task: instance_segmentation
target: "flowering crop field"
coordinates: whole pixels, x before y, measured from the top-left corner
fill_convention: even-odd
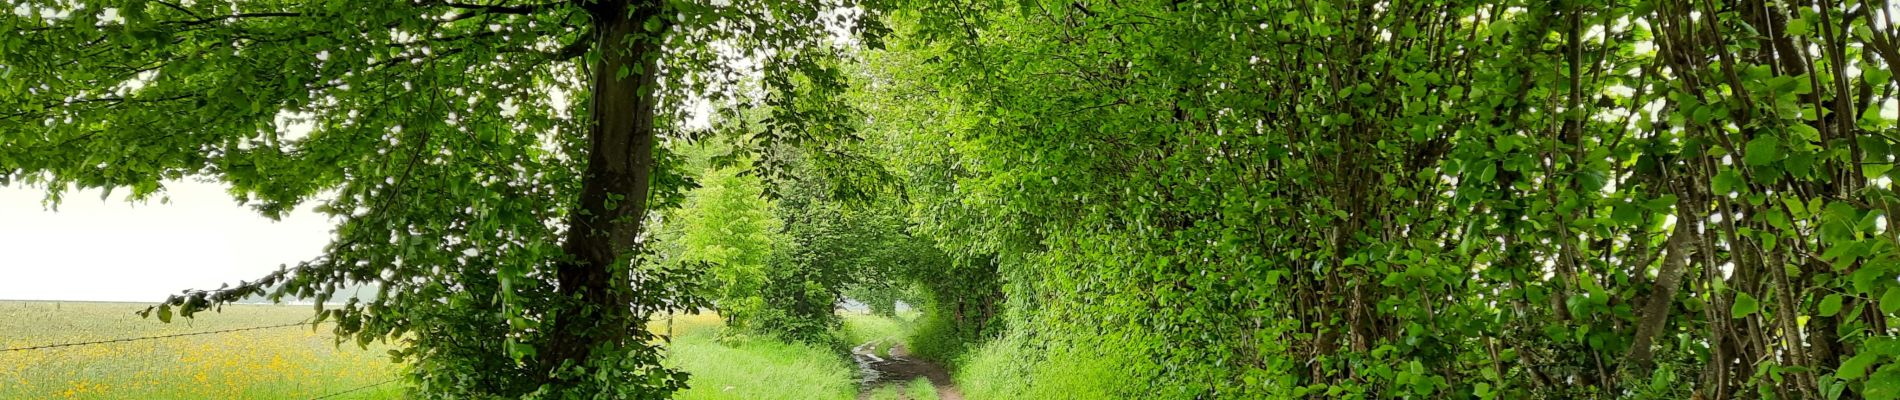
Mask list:
[[[32,350],[0,352],[0,399],[308,399],[387,381],[400,373],[401,366],[390,362],[382,344],[372,344],[366,349],[351,343],[336,345],[328,327],[293,326],[236,332]],[[296,323],[311,316],[310,306],[280,305],[231,305],[216,313],[201,313],[195,319],[175,318],[168,324],[132,314],[146,305],[129,303],[0,301],[0,349],[52,344],[189,333]],[[380,399],[400,397],[401,383],[390,383],[330,398],[335,399]]]
[[[388,361],[385,344],[374,343],[365,349],[350,343],[336,345],[328,327],[292,326],[223,333],[18,351],[0,351],[0,399],[307,399],[373,386],[326,399],[394,399],[402,396],[401,382],[376,385],[401,375],[402,366]],[[676,395],[683,399],[814,399],[851,398],[852,374],[845,359],[827,349],[809,345],[794,345],[759,339],[724,345],[716,338],[723,322],[716,314],[697,314],[655,318],[648,326],[653,332],[675,335],[667,364],[693,373],[690,388]],[[199,314],[196,319],[174,318],[170,324],[132,314],[147,305],[130,303],[70,302],[0,300],[0,349],[247,328],[299,323],[312,315],[310,306],[282,305],[228,305],[220,312]]]

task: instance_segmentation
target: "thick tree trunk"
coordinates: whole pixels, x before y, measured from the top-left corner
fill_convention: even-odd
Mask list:
[[[589,153],[578,206],[569,219],[564,251],[569,258],[555,272],[560,294],[573,304],[555,319],[550,346],[543,355],[553,368],[565,362],[582,363],[597,346],[625,344],[634,320],[626,297],[627,271],[618,262],[635,247],[645,213],[654,160],[657,66],[662,30],[646,31],[647,20],[659,14],[661,4],[653,0],[609,1],[591,4],[598,61],[590,67],[592,96],[589,121]]]

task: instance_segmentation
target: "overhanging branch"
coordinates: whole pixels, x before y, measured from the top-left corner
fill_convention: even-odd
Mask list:
[[[185,26],[192,26],[229,20],[252,18],[283,17],[299,17],[307,15],[299,12],[262,12],[258,13],[241,13],[202,18],[194,20],[174,21],[168,23],[177,24]]]
[[[505,53],[523,53],[538,54],[552,61],[567,61],[585,54],[592,46],[593,40],[591,35],[583,35],[580,39],[552,51],[539,50],[520,46],[503,47],[499,51]]]
[[[523,5],[488,5],[447,2],[440,4],[448,7],[462,9],[475,10],[480,12],[489,13],[523,15],[531,14],[567,5],[569,1],[560,1],[558,2]]]
[[[593,35],[582,35],[579,39],[562,47],[549,56],[550,58],[557,61],[563,61],[575,58],[585,54],[593,45]]]

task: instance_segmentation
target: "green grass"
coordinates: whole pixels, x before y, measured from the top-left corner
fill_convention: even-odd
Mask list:
[[[926,379],[920,378],[910,382],[906,387],[906,392],[909,396],[909,400],[938,400],[936,388]]]
[[[843,355],[830,348],[816,345],[787,343],[761,337],[728,338],[723,344],[719,338],[718,320],[714,317],[709,324],[701,320],[685,325],[676,321],[675,335],[667,363],[690,373],[690,388],[677,394],[674,398],[685,400],[705,400],[720,399],[797,400],[854,399],[856,395],[854,367]]]
[[[998,400],[1040,398],[1058,398],[1082,400],[1127,398],[1130,394],[1143,392],[1140,383],[1145,381],[1123,366],[1141,365],[1142,360],[1135,360],[1121,354],[1109,354],[1087,348],[1065,347],[1051,348],[1044,352],[1034,351],[1020,337],[1007,336],[985,343],[964,356],[955,373],[955,380],[967,400]]]
[[[870,398],[872,400],[939,400],[935,387],[926,379],[918,378],[901,386],[888,386],[882,387],[872,392]]]
[[[885,386],[872,391],[869,396],[869,400],[896,400],[900,398],[898,387],[892,386]]]
[[[897,387],[881,387],[876,391],[870,391],[870,400],[897,400],[897,398],[901,398],[897,392]]]
[[[399,374],[402,366],[389,362],[381,347],[373,345],[367,350],[351,345],[335,346],[327,327],[315,330],[305,326],[24,351],[0,352],[0,399],[181,399],[236,398],[299,399],[339,392],[384,381]],[[222,312],[200,314],[194,319],[175,318],[170,325],[131,314],[145,305],[128,303],[0,301],[0,348],[174,334],[296,323],[311,315],[309,306],[227,305]],[[346,399],[374,399],[397,398],[403,388],[397,384],[387,384],[333,398]]]
[[[888,356],[890,347],[904,340],[907,333],[907,321],[886,317],[874,315],[851,313],[844,315],[843,339],[847,345],[853,347],[867,342],[878,341],[875,354],[881,357]]]
[[[675,397],[684,400],[719,399],[785,399],[790,400],[855,399],[857,394],[855,366],[836,349],[810,344],[791,344],[756,336],[747,336],[720,343],[718,317],[707,315],[679,316],[674,323],[675,336],[668,363],[692,374],[689,380],[691,387]],[[843,328],[837,338],[850,346],[879,340],[877,355],[887,356],[891,346],[903,340],[908,331],[908,320],[848,312],[843,317]],[[911,400],[937,400],[934,388],[925,380],[919,380],[904,388],[887,387],[873,393],[873,398],[897,399],[900,390]],[[657,331],[664,331],[663,319],[651,327]]]

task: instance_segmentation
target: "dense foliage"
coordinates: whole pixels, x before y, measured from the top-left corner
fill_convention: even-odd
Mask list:
[[[917,266],[913,254],[942,254],[906,234],[900,201],[859,196],[842,196],[840,180],[824,171],[814,152],[781,145],[754,152],[735,144],[756,141],[758,122],[768,109],[756,109],[738,117],[717,121],[714,136],[668,147],[681,156],[683,174],[698,187],[686,192],[682,207],[663,212],[663,218],[652,222],[658,226],[658,244],[669,267],[706,272],[703,289],[727,324],[729,334],[766,334],[785,340],[833,345],[842,321],[836,311],[848,291],[890,314],[895,302],[905,297],[911,271],[929,269]]]
[[[655,339],[642,322],[659,311],[700,308],[692,269],[634,267],[675,264],[643,262],[647,209],[677,204],[687,183],[678,169],[679,158],[655,143],[688,136],[679,121],[698,99],[725,105],[742,77],[757,75],[776,84],[760,103],[803,112],[776,116],[769,143],[814,147],[849,139],[836,130],[808,128],[850,114],[792,104],[822,104],[836,89],[839,39],[875,44],[884,29],[857,1],[419,1],[30,0],[9,2],[0,19],[0,183],[43,186],[53,201],[70,188],[128,189],[136,200],[161,194],[164,181],[200,177],[226,182],[234,196],[273,218],[307,202],[341,223],[323,256],[251,282],[178,295],[148,312],[160,320],[189,315],[261,293],[325,300],[349,283],[375,283],[377,296],[318,307],[316,318],[335,322],[336,334],[360,343],[383,339],[404,344],[392,356],[410,362],[417,397],[660,398],[685,385],[683,373],[661,367]]]
[[[662,238],[662,242],[677,247],[677,255],[674,260],[689,268],[704,268],[707,272],[707,295],[731,327],[743,328],[767,308],[767,302],[757,294],[765,288],[767,262],[773,255],[781,223],[774,217],[771,205],[762,195],[762,187],[755,177],[740,175],[741,169],[734,167],[708,169],[699,178],[700,187],[689,193],[685,204],[672,219],[678,231],[676,238]]]
[[[706,281],[735,324],[806,341],[837,325],[830,309],[847,290],[884,298],[914,287],[926,315],[917,328],[917,351],[1013,382],[971,392],[1018,398],[1900,398],[1900,235],[1888,225],[1900,202],[1893,189],[1900,40],[1895,6],[1875,1],[1647,0],[936,2],[623,1],[475,4],[448,2],[47,2],[14,7],[0,21],[0,183],[115,188],[150,197],[166,179],[213,175],[272,217],[310,200],[343,222],[326,256],[257,282],[181,296],[153,311],[163,320],[275,288],[276,294],[326,298],[345,282],[377,283],[378,297],[318,312],[355,340],[402,339],[421,395],[661,397],[680,386],[637,323],[660,310],[697,308]],[[764,106],[724,156],[745,161],[706,166],[656,141],[692,138],[676,122],[699,99]],[[676,258],[644,263],[641,227],[680,222]],[[651,223],[647,208],[684,204],[682,214]],[[859,32],[853,66],[835,38]],[[758,71],[758,88],[733,84]],[[884,49],[883,21],[898,28]]]
[[[860,83],[874,131],[898,150],[889,159],[904,178],[917,228],[960,259],[997,259],[1008,310],[1006,342],[1022,366],[1012,396],[1099,396],[1111,398],[1526,398],[1900,398],[1900,342],[1894,326],[1900,307],[1900,236],[1887,225],[1898,201],[1891,187],[1900,30],[1888,29],[1898,11],[1881,1],[1488,1],[1168,1],[958,2],[900,12],[889,51],[870,53]]]
[[[828,185],[812,171],[810,163],[793,160],[784,162],[793,167],[777,184],[778,205],[776,217],[783,222],[785,243],[774,250],[767,271],[767,286],[758,294],[770,308],[770,314],[760,319],[761,328],[789,339],[816,343],[827,340],[842,323],[835,312],[843,291],[859,276],[854,272],[864,265],[859,263],[859,256],[879,251],[881,247],[874,236],[865,235],[881,226],[845,219],[829,196]],[[781,151],[774,155],[779,158],[803,158],[794,153]]]

